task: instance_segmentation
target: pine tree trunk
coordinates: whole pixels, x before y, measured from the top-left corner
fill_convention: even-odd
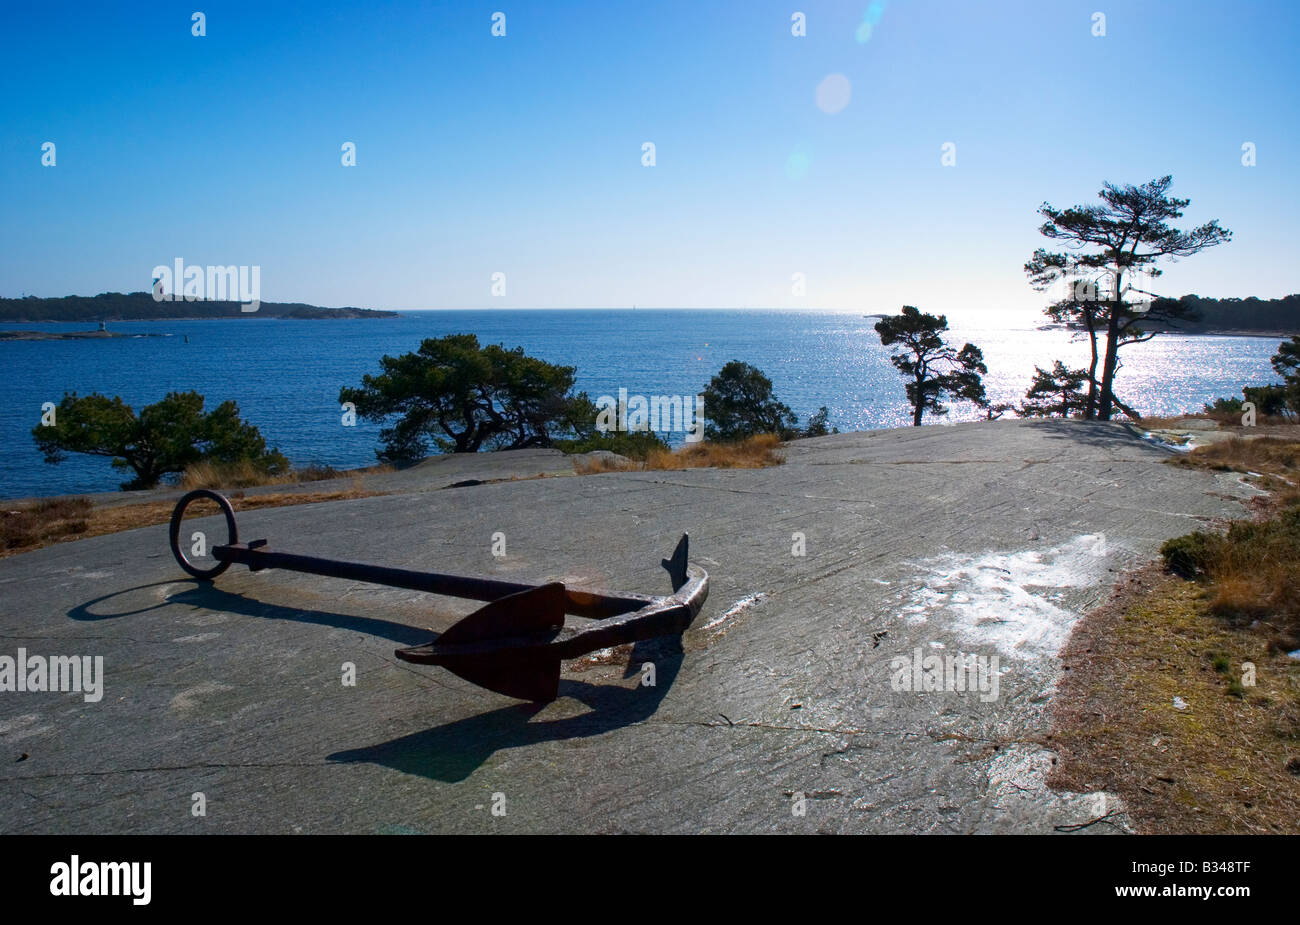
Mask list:
[[[1100,402],[1097,417],[1101,420],[1111,420],[1114,405],[1113,384],[1116,369],[1119,334],[1118,323],[1119,306],[1116,301],[1112,306],[1108,322],[1106,347],[1101,386]]]
[[[1090,343],[1091,357],[1089,369],[1088,392],[1083,417],[1087,420],[1096,419],[1098,408],[1097,379],[1096,374],[1099,361],[1095,317],[1090,314],[1085,316],[1087,320],[1087,327]]]

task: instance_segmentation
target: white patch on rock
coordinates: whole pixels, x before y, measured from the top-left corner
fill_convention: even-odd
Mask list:
[[[4,736],[7,742],[14,742],[50,731],[53,727],[41,724],[41,715],[34,713],[21,715],[7,721],[0,721],[0,735]]]
[[[757,605],[768,597],[765,593],[760,592],[744,597],[737,601],[722,614],[705,624],[704,629],[712,629],[732,619],[751,607]]]
[[[180,643],[199,643],[219,638],[221,634],[216,632],[210,632],[175,638],[171,642]]]
[[[1094,586],[1105,573],[1106,557],[1117,550],[1102,534],[1083,534],[1056,548],[980,555],[947,554],[917,562],[926,582],[900,610],[905,619],[918,624],[944,613],[948,625],[964,644],[992,648],[1009,657],[1027,659],[1057,655],[1080,614],[1058,605],[1061,590]]]
[[[1086,825],[1103,819],[1123,831],[1131,831],[1123,802],[1116,794],[1103,791],[1084,793],[1051,790],[1045,782],[1052,767],[1052,751],[1026,743],[1015,743],[995,757],[989,764],[987,771],[992,804],[1002,811],[1012,810],[1019,801],[1028,800],[1052,807],[1052,817],[1060,819],[1059,825]]]
[[[187,711],[199,705],[199,699],[205,696],[233,689],[231,686],[215,682],[205,682],[181,692],[172,698],[168,708],[179,711]]]

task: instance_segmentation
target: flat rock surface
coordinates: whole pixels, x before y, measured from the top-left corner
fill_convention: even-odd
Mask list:
[[[1051,421],[1002,421],[837,435],[790,444],[784,466],[760,470],[697,470],[497,481],[547,471],[549,456],[468,458],[392,475],[385,496],[240,513],[240,539],[267,538],[275,549],[396,566],[657,593],[669,590],[659,560],[689,530],[693,560],[711,573],[710,599],[687,634],[566,663],[557,702],[538,708],[482,690],[439,668],[398,662],[393,649],[425,642],[477,605],[415,592],[287,572],[232,568],[212,584],[189,579],[170,557],[164,525],[68,543],[0,561],[0,654],[103,656],[103,696],[96,703],[75,692],[0,691],[0,832],[294,833],[455,832],[1046,832],[1117,811],[1111,831],[1123,826],[1122,806],[1106,794],[1059,794],[1041,783],[1053,757],[1043,743],[1061,645],[1078,616],[1107,597],[1119,571],[1154,557],[1162,540],[1243,512],[1240,500],[1254,493],[1231,475],[1163,466],[1170,452],[1121,425]],[[997,692],[901,690],[890,660],[918,654],[998,657]],[[223,526],[213,519],[186,522],[221,542]],[[506,557],[492,556],[494,533],[505,534]],[[469,479],[483,483],[444,491],[428,488]],[[347,662],[355,667],[355,686],[343,684]]]

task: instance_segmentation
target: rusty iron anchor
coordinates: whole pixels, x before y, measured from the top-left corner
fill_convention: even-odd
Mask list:
[[[174,558],[188,574],[211,581],[234,564],[246,564],[252,572],[275,568],[488,602],[424,645],[395,650],[396,658],[413,663],[439,665],[478,686],[522,700],[549,702],[557,698],[561,661],[606,648],[684,632],[698,614],[708,594],[708,574],[688,562],[689,538],[683,534],[670,558],[661,561],[671,580],[673,594],[661,597],[568,587],[559,581],[536,585],[485,578],[423,572],[274,551],[262,540],[239,543],[234,509],[225,496],[211,489],[198,489],[185,494],[174,507],[169,528],[169,542]],[[217,565],[203,569],[187,559],[178,539],[187,505],[203,497],[216,502],[227,521],[228,543],[210,548]],[[577,626],[566,625],[566,613],[591,621]]]

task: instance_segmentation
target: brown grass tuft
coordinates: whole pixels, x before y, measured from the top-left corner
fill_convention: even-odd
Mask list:
[[[785,461],[778,451],[781,444],[780,438],[770,433],[750,437],[736,443],[717,443],[705,442],[690,444],[671,452],[653,451],[647,459],[645,468],[651,470],[674,470],[711,467],[718,468],[762,468],[781,464]]]
[[[607,457],[594,457],[582,462],[574,461],[575,470],[582,475],[616,471],[681,470],[696,468],[761,468],[783,464],[784,460],[779,451],[781,441],[776,435],[765,434],[751,437],[735,443],[719,443],[705,442],[690,444],[676,450],[651,450],[645,461],[611,459]]]
[[[289,483],[295,481],[293,475],[288,473],[275,476],[271,476],[259,470],[248,461],[242,461],[230,464],[219,464],[207,461],[201,461],[187,467],[179,481],[179,487],[189,490],[201,488],[218,489],[239,488]]]
[[[1185,455],[1172,460],[1173,464],[1188,467],[1263,473],[1290,477],[1300,472],[1300,441],[1270,436],[1251,438],[1235,437],[1195,448]]]
[[[1171,416],[1145,416],[1134,422],[1145,429],[1178,429],[1186,426],[1183,422],[1190,421],[1203,421],[1215,424],[1220,429],[1242,429],[1242,413],[1231,411],[1197,412]],[[1258,415],[1254,429],[1265,429],[1271,431],[1294,432],[1297,425],[1296,420],[1280,415]]]
[[[1250,619],[1268,616],[1272,612],[1268,602],[1273,596],[1267,576],[1236,572],[1226,572],[1213,580],[1209,590],[1209,609],[1217,615]]]
[[[189,490],[200,488],[225,489],[297,484],[350,477],[355,485],[358,476],[384,473],[394,471],[391,465],[381,465],[359,470],[342,470],[326,465],[311,465],[273,476],[260,471],[249,462],[243,461],[233,464],[215,464],[205,460],[188,467],[180,478],[179,487]]]
[[[643,469],[644,464],[631,459],[619,459],[602,456],[591,456],[583,460],[574,460],[573,464],[576,472],[580,475],[595,474],[614,471],[630,471]]]
[[[0,556],[29,549],[86,533],[89,513],[93,506],[91,500],[84,498],[45,499],[0,512]]]
[[[100,507],[96,507],[87,498],[65,500],[44,500],[15,511],[7,511],[0,519],[0,558],[79,538],[97,536],[143,527],[168,523],[174,506],[173,501],[159,501]],[[246,496],[239,490],[229,497],[237,510],[296,505],[365,497],[381,493],[366,490],[357,478],[349,488],[342,490],[306,492],[280,492]],[[216,513],[216,506],[208,502],[198,502],[187,509],[187,520]]]
[[[1207,588],[1209,611],[1222,618],[1244,622],[1259,621],[1277,648],[1293,648],[1300,644],[1300,505],[1300,441],[1270,437],[1248,439],[1234,438],[1195,449],[1178,461],[1181,466],[1258,473],[1257,485],[1275,492],[1257,519],[1232,521],[1226,534],[1197,532],[1168,541],[1162,548],[1167,566],[1183,575],[1200,579]]]

